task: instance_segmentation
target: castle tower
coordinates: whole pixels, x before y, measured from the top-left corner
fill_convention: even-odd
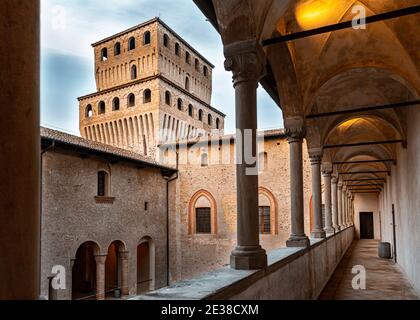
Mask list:
[[[93,44],[95,59],[95,75],[97,92],[79,98],[80,130],[82,137],[130,150],[153,157],[157,155],[156,149],[159,143],[194,138],[201,134],[210,134],[217,129],[223,134],[225,115],[211,106],[212,78],[213,65],[157,17],[144,23]]]

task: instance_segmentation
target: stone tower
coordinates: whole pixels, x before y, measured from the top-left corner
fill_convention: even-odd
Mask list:
[[[157,154],[156,150],[158,145],[163,142],[191,139],[201,134],[212,134],[218,129],[220,134],[223,134],[225,115],[211,106],[212,78],[213,65],[163,22],[158,17],[93,44],[95,59],[95,75],[97,92],[79,98],[80,130],[82,137],[140,153],[155,158]]]

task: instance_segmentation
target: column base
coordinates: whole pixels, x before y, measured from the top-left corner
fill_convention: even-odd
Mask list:
[[[333,227],[335,231],[335,233],[336,233],[340,231],[340,227],[337,225]]]
[[[286,246],[289,247],[309,247],[310,245],[310,241],[308,237],[306,235],[302,236],[294,236],[292,235],[286,242]]]
[[[326,238],[326,232],[323,230],[313,230],[311,233],[311,238],[315,239],[319,239]]]
[[[259,246],[253,247],[237,247],[232,253],[230,259],[230,265],[232,269],[239,270],[256,270],[265,268],[267,265],[267,258],[266,251]]]
[[[335,233],[335,229],[332,227],[327,227],[323,230],[328,234],[329,232],[329,234],[333,234]]]

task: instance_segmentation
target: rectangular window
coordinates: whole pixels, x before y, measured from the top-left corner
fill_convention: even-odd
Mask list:
[[[268,206],[260,206],[259,209],[259,229],[261,234],[271,234],[271,230],[270,211],[270,207]]]
[[[98,196],[101,197],[107,196],[106,195],[106,179],[107,173],[103,171],[99,171],[101,172],[98,172]]]
[[[196,233],[206,234],[210,234],[211,232],[211,209],[209,208],[196,208]]]

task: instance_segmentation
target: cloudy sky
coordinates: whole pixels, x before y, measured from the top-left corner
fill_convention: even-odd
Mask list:
[[[42,6],[42,90],[41,97],[42,103],[41,124],[48,127],[59,129],[78,135],[78,97],[95,91],[93,51],[90,44],[157,16],[163,20],[216,66],[213,77],[213,88],[212,105],[226,114],[226,133],[233,132],[235,127],[234,106],[234,93],[231,80],[231,74],[223,69],[223,51],[220,36],[205,18],[191,0],[41,0]],[[280,111],[263,89],[259,89],[258,102],[259,107],[258,120],[260,129],[276,128],[282,126],[282,117]]]

